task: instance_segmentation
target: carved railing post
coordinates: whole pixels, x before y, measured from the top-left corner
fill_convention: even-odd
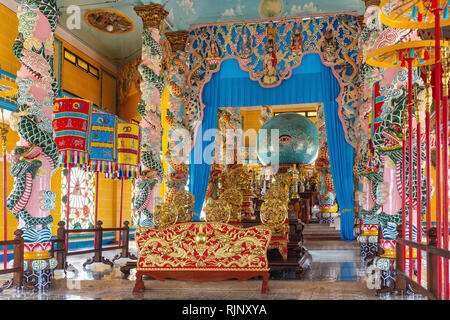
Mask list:
[[[161,96],[165,85],[164,78],[161,74],[162,49],[160,44],[161,32],[161,22],[165,19],[168,14],[159,3],[150,5],[137,6],[133,8],[141,18],[144,26],[142,37],[143,42],[141,63],[138,69],[141,74],[142,78],[140,85],[142,96],[138,106],[138,112],[142,118],[140,123],[141,131],[141,145],[140,156],[141,176],[136,181],[137,194],[134,205],[140,216],[140,225],[143,226],[153,227],[153,212],[158,189],[164,177],[164,171],[162,167],[160,155],[162,142],[161,105]]]
[[[65,246],[66,232],[65,227],[66,223],[63,221],[59,221],[58,224],[57,237],[58,241],[56,245],[57,251],[56,255],[57,265],[56,269],[65,269],[66,261],[66,252],[68,251],[68,247]]]
[[[97,241],[96,242],[95,253],[94,258],[94,262],[102,262],[102,235],[103,237],[102,225],[103,223],[100,219],[97,223],[97,224],[95,232]]]
[[[23,237],[22,239],[23,231],[18,229],[14,233],[15,237],[14,241],[15,240],[19,242],[19,244],[14,246],[14,257],[13,264],[14,262],[13,268],[21,269],[20,270],[20,271],[14,273],[13,282],[14,286],[19,287],[21,288],[24,275],[24,241]]]
[[[124,226],[125,230],[123,232],[123,237],[122,242],[123,240],[123,246],[122,250],[121,257],[124,258],[128,257],[129,253],[129,222],[127,221],[124,222]]]
[[[44,289],[49,288],[57,261],[48,254],[52,247],[51,238],[52,234],[51,229],[53,222],[51,211],[55,209],[55,194],[51,190],[51,176],[60,163],[58,148],[54,140],[54,131],[52,125],[54,106],[53,102],[58,93],[58,84],[53,74],[54,31],[58,23],[59,15],[55,0],[27,0],[20,3],[17,10],[18,22],[18,34],[13,46],[13,51],[22,66],[17,73],[16,83],[19,88],[17,100],[17,110],[10,116],[10,125],[13,130],[18,132],[20,140],[12,153],[10,174],[14,179],[14,186],[7,200],[7,206],[18,221],[18,229],[23,230],[24,248],[24,259],[27,260],[25,274],[25,283]]]

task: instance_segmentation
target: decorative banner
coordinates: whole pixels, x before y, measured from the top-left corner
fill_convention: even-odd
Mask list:
[[[71,164],[75,166],[83,166],[88,163],[89,154],[88,153],[88,144],[89,124],[92,106],[91,102],[87,100],[75,98],[60,98],[55,100],[54,105],[54,119],[52,124],[56,135],[55,141],[62,157],[60,162],[64,165]]]
[[[131,123],[119,122],[117,128],[117,164],[118,162],[117,170],[114,174],[115,178],[122,178],[126,179],[135,178],[139,172],[139,166],[140,160],[139,156],[140,142],[140,130],[138,124]]]
[[[102,113],[93,113],[91,119],[89,146],[90,162],[90,170],[94,172],[113,173],[114,169],[114,164],[116,160],[116,133],[117,125],[116,116]]]

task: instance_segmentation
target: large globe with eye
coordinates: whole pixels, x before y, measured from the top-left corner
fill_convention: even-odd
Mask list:
[[[317,129],[314,123],[304,116],[296,113],[282,113],[265,122],[258,132],[257,139],[257,152],[260,162],[264,165],[276,164],[277,162],[281,164],[290,164],[297,163],[310,164],[314,162],[318,155],[318,150],[319,142]]]

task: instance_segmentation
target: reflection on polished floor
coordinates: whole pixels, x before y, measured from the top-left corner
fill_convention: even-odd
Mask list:
[[[63,274],[56,274],[51,289],[46,292],[39,292],[19,291],[15,289],[8,289],[0,293],[0,300],[131,300],[156,300],[160,299],[169,300],[177,299],[186,300],[334,300],[424,300],[424,296],[414,295],[405,296],[392,294],[376,295],[375,290],[368,289],[366,282],[367,277],[363,263],[359,254],[359,247],[357,242],[325,241],[308,240],[305,245],[313,257],[311,268],[295,279],[291,279],[290,273],[283,274],[273,274],[269,283],[269,294],[260,294],[261,280],[257,279],[241,282],[234,280],[202,283],[168,280],[163,282],[149,279],[145,280],[146,289],[144,293],[132,294],[134,283],[132,276],[127,279],[119,269],[129,260],[125,259],[116,260],[113,268],[103,264],[96,264],[88,265],[84,271],[82,265],[89,255],[82,255],[68,258],[68,261],[78,272],[67,272],[67,280]],[[105,258],[112,259],[117,252],[111,251],[105,253]],[[132,246],[132,253],[136,252]]]

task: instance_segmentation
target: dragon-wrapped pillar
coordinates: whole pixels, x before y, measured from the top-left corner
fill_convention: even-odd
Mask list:
[[[191,143],[191,135],[185,125],[184,112],[184,108],[187,103],[186,80],[186,76],[188,69],[186,62],[185,49],[186,40],[189,34],[187,31],[176,31],[165,33],[167,43],[163,66],[167,86],[170,92],[169,101],[169,108],[165,120],[168,124],[170,129],[168,135],[168,150],[164,156],[168,166],[168,172],[167,183],[168,191],[165,197],[166,202],[171,202],[178,191],[185,189],[189,174],[189,169],[187,163],[189,155],[188,151],[185,147]]]
[[[12,129],[18,132],[20,138],[11,155],[11,175],[14,179],[13,189],[7,199],[7,208],[11,211],[18,221],[18,229],[23,230],[24,246],[24,286],[28,288],[49,289],[53,275],[53,270],[56,266],[56,260],[50,257],[49,252],[51,245],[53,219],[51,213],[55,208],[55,193],[51,191],[51,177],[58,167],[60,162],[58,148],[54,140],[54,133],[52,125],[54,104],[54,100],[58,93],[59,88],[53,73],[54,33],[59,17],[56,1],[52,0],[29,0],[21,3],[18,7],[17,14],[19,23],[18,28],[18,34],[13,46],[13,52],[21,64],[16,80],[18,87],[17,109],[11,116],[10,124]]]
[[[360,196],[360,217],[362,221],[362,233],[359,238],[362,248],[372,244],[380,247],[383,252],[377,257],[370,255],[374,263],[381,271],[382,288],[392,290],[394,283],[395,240],[397,236],[396,227],[402,223],[402,213],[401,200],[404,192],[406,196],[406,216],[412,215],[414,222],[416,214],[424,214],[423,208],[409,212],[409,202],[412,201],[414,208],[418,197],[425,197],[425,189],[423,180],[422,190],[416,190],[417,173],[413,171],[413,198],[409,200],[409,161],[413,161],[414,168],[417,161],[415,151],[411,160],[406,153],[406,163],[402,162],[402,145],[405,134],[402,129],[406,124],[405,118],[407,110],[407,71],[401,68],[395,69],[385,69],[373,67],[363,63],[359,72],[362,101],[359,113],[359,129],[361,135],[357,165],[357,170],[363,190],[359,192]],[[367,8],[364,18],[365,26],[361,34],[361,41],[360,45],[363,49],[363,57],[369,52],[385,46],[412,40],[418,40],[417,32],[413,30],[391,28],[382,25],[379,19],[379,7],[372,5]],[[423,82],[414,69],[413,81],[419,85]],[[406,185],[401,184],[403,165],[406,170]],[[416,97],[420,98],[422,94],[420,88]],[[416,101],[415,108],[420,105]]]
[[[161,96],[165,85],[161,63],[163,55],[162,48],[160,44],[161,34],[161,23],[168,14],[159,3],[150,5],[137,6],[133,8],[142,19],[144,28],[142,36],[142,48],[141,63],[138,68],[142,78],[140,85],[142,96],[138,106],[138,112],[142,118],[140,123],[141,131],[141,139],[140,160],[141,172],[140,176],[136,181],[137,194],[134,205],[140,217],[139,221],[141,226],[154,227],[153,214],[159,187],[164,178],[164,170],[161,163],[162,131],[161,118]]]

